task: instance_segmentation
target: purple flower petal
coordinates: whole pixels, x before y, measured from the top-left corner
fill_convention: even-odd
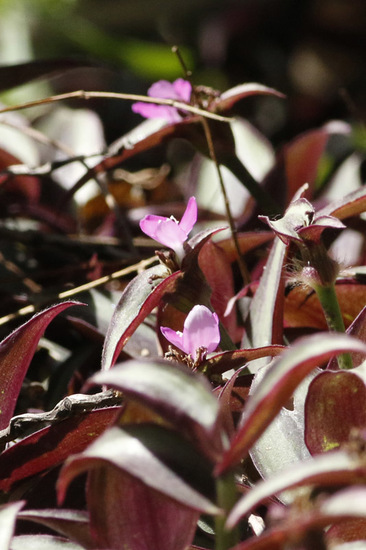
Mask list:
[[[158,223],[155,233],[155,239],[162,244],[174,250],[178,248],[181,249],[182,244],[187,240],[187,234],[183,231],[175,220],[171,219],[165,218],[165,220]]]
[[[202,305],[195,305],[187,316],[184,324],[183,333],[179,331],[175,331],[167,327],[161,327],[161,332],[169,342],[176,346],[192,358],[196,358],[198,348],[206,348],[208,352],[214,351],[220,343],[220,339],[219,320],[217,314],[212,312],[206,307]]]
[[[156,118],[163,119],[171,123],[181,122],[182,118],[179,114],[176,108],[163,105],[150,104],[150,103],[137,102],[132,105],[132,111],[141,115],[146,118],[150,118],[154,119]]]
[[[189,81],[180,78],[172,83],[165,80],[161,80],[153,84],[148,90],[149,97],[152,97],[164,99],[170,99],[188,103],[190,100],[192,91],[192,87]],[[158,105],[140,102],[132,104],[132,110],[146,118],[160,118],[165,120],[170,123],[180,122],[182,118],[177,109],[173,107],[162,105]]]
[[[183,101],[189,103],[191,98],[192,88],[192,87],[190,82],[181,78],[175,80],[172,85],[177,97],[177,99],[179,98]]]
[[[163,335],[169,342],[177,347],[183,351],[184,351],[182,346],[183,336],[182,332],[178,331],[174,331],[174,330],[168,327],[161,327],[161,331]]]
[[[173,217],[167,218],[162,216],[150,215],[145,216],[140,222],[140,228],[145,234],[167,247],[171,248],[175,251],[178,258],[182,259],[184,253],[183,244],[187,239],[189,233],[193,227],[197,219],[197,206],[195,197],[191,197],[188,202],[187,207],[183,215],[181,222],[178,223]]]
[[[218,345],[220,341],[219,321],[216,313],[212,313],[207,307],[200,305],[196,305],[190,312],[185,320],[183,334],[183,341],[184,351],[190,354],[194,357],[197,349],[201,347],[206,348],[208,352],[214,351]]]
[[[197,220],[197,205],[195,197],[191,197],[188,202],[187,207],[185,211],[179,224],[180,228],[186,233],[187,237],[190,232],[195,224]]]
[[[141,220],[139,224],[142,231],[151,238],[156,240],[156,230],[157,228],[159,223],[164,221],[168,219],[167,218],[162,216],[151,215],[147,215]]]

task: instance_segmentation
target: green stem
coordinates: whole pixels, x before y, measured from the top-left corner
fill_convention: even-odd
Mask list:
[[[234,473],[229,473],[219,477],[216,481],[217,503],[222,510],[222,514],[216,516],[215,521],[216,538],[215,541],[215,550],[227,550],[237,544],[239,540],[238,529],[228,530],[225,527],[226,522],[228,515],[237,499],[237,493],[235,484]]]
[[[328,327],[331,331],[345,333],[345,328],[335,289],[335,284],[325,285],[319,285],[321,284],[312,286],[316,293],[322,306]],[[345,353],[338,356],[338,368],[347,370],[353,368],[352,358],[349,353]]]

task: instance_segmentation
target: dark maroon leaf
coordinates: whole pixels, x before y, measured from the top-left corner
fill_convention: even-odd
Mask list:
[[[244,255],[251,250],[267,242],[272,240],[274,237],[273,233],[268,231],[258,231],[254,232],[241,232],[237,233],[237,237],[241,253]],[[230,262],[234,262],[237,258],[237,254],[234,242],[232,238],[226,238],[215,243],[218,247],[223,249],[227,255]]]
[[[285,162],[285,168],[287,184],[287,204],[300,187],[306,183],[310,184],[307,193],[307,197],[312,196],[318,170],[319,162],[324,152],[329,136],[329,132],[325,127],[308,131],[297,137],[284,147],[283,151]]]
[[[61,463],[71,454],[80,452],[104,431],[108,426],[112,424],[120,412],[120,407],[112,407],[93,411],[69,418],[51,426],[42,429],[9,447],[0,456],[0,490],[9,491],[15,482],[44,471]]]
[[[7,191],[9,191],[18,195],[20,200],[32,203],[37,203],[39,199],[41,190],[39,179],[31,176],[21,175],[9,177],[6,171],[6,168],[13,165],[21,164],[21,161],[5,150],[0,148],[0,185]],[[5,172],[1,173],[4,169]],[[1,72],[1,66],[0,68],[0,74]]]
[[[192,540],[196,529],[196,524],[200,513],[173,500],[133,478],[114,468],[106,466],[98,469],[92,470],[89,475],[87,497],[90,514],[91,527],[95,535],[98,549],[135,550],[185,550]]]
[[[234,309],[229,315],[225,315],[227,304],[234,294],[234,286],[233,275],[230,263],[224,251],[218,246],[210,240],[203,247],[200,252],[198,260],[199,265],[212,291],[211,300],[212,307],[222,321],[232,340],[237,342],[240,338],[236,337],[238,331],[236,313]],[[213,265],[216,269],[211,269]]]
[[[66,309],[74,305],[82,305],[77,302],[68,301],[53,306],[35,316],[14,331],[0,343],[0,409],[1,413],[0,418],[0,429],[6,428],[13,414],[23,380],[38,344],[39,340],[50,322],[60,313]]]
[[[335,372],[327,371],[319,374],[310,384],[305,406],[305,441],[309,450],[313,455],[329,451],[349,441],[352,429],[357,428],[361,429],[366,427],[366,387],[364,382],[357,374],[347,371],[341,371]]]

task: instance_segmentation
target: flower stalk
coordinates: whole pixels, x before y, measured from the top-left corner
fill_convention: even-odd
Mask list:
[[[313,287],[318,297],[322,307],[329,330],[331,331],[345,333],[345,328],[339,304],[335,290],[335,284],[330,285],[314,285]],[[337,359],[339,368],[343,370],[353,369],[353,364],[352,359],[349,353],[339,354]]]
[[[229,530],[226,527],[226,520],[237,499],[237,494],[234,475],[232,471],[217,478],[216,482],[217,504],[223,512],[215,517],[215,529],[216,533],[215,542],[215,550],[227,550],[237,544],[239,540],[238,529],[236,528]]]

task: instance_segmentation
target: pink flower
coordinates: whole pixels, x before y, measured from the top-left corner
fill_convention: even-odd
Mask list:
[[[172,216],[168,218],[162,216],[150,215],[145,216],[140,222],[140,228],[145,234],[167,247],[173,249],[176,253],[179,259],[182,259],[184,255],[183,243],[187,240],[189,234],[197,220],[197,205],[195,197],[191,197],[188,202],[187,207],[180,222],[179,222]]]
[[[164,336],[169,342],[177,347],[185,353],[195,359],[198,357],[197,351],[201,348],[205,348],[209,352],[213,352],[217,347],[220,342],[219,320],[217,314],[212,312],[206,307],[202,305],[195,305],[186,318],[184,324],[183,332],[177,331],[167,327],[161,327],[161,331]]]
[[[189,81],[180,78],[171,83],[165,80],[161,80],[153,84],[147,92],[149,97],[154,97],[164,99],[171,99],[179,101],[189,103],[191,97],[192,87]],[[167,122],[172,123],[180,122],[183,118],[179,113],[177,108],[169,106],[161,105],[150,103],[137,102],[132,105],[132,110],[146,118],[158,118],[165,119]]]

